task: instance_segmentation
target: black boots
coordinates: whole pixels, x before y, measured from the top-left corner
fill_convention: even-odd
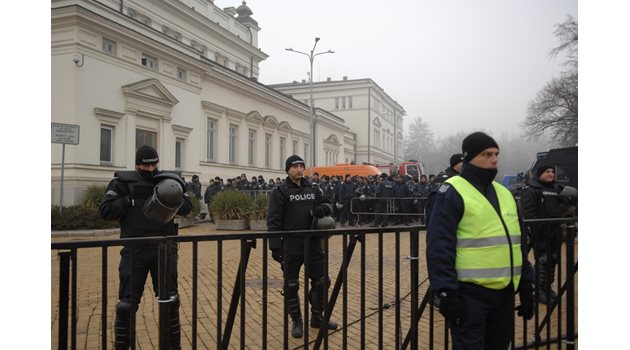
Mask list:
[[[555,303],[558,296],[556,292],[552,289],[552,285],[554,280],[555,274],[555,268],[554,264],[549,263],[545,255],[539,258],[539,259],[536,265],[535,270],[537,279],[536,286],[537,300],[539,303],[552,305],[551,304]]]
[[[132,314],[136,312],[138,306],[137,304],[133,305],[127,300],[121,300],[116,306],[116,310],[115,327],[114,331],[115,335],[115,342],[114,346],[116,350],[125,350],[129,349],[130,345],[130,328],[131,324],[130,322]]]
[[[297,338],[301,338],[303,335],[303,324],[299,298],[298,294],[299,286],[299,280],[288,280],[285,290],[285,293],[287,293],[287,302],[288,312],[290,317],[292,321],[292,326],[291,333],[292,337]]]
[[[309,292],[309,300],[311,304],[311,313],[310,326],[314,328],[320,328],[324,320],[323,314],[326,295],[326,287],[330,283],[328,278],[322,278],[319,280],[311,282],[312,289]],[[337,323],[329,321],[326,327],[331,330],[337,329],[338,327]]]

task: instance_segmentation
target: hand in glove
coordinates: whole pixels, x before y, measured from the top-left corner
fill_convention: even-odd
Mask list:
[[[274,249],[271,249],[271,254],[273,259],[278,262],[282,264],[283,262],[283,248],[278,248]]]
[[[534,309],[535,305],[534,300],[534,288],[532,284],[528,283],[522,283],[519,289],[519,293],[520,305],[516,307],[517,315],[522,317],[528,320],[532,319],[534,315]]]
[[[462,316],[462,308],[461,303],[458,296],[456,292],[441,292],[439,296],[440,303],[439,308],[439,312],[444,316],[446,320],[456,325],[460,324]]]
[[[313,216],[316,218],[321,218],[325,216],[326,214],[326,210],[321,206],[317,206],[313,211]]]

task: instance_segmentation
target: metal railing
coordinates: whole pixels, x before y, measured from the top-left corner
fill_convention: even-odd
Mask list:
[[[107,332],[113,328],[113,306],[118,299],[108,295],[109,257],[112,247],[142,245],[154,245],[163,251],[172,241],[178,243],[180,252],[190,252],[190,265],[179,264],[179,288],[192,294],[181,299],[182,341],[189,340],[181,348],[213,348],[220,349],[253,347],[262,349],[357,348],[430,349],[449,346],[448,332],[443,317],[435,315],[426,269],[421,267],[420,236],[424,226],[411,226],[373,229],[267,232],[138,238],[51,243],[51,249],[58,252],[58,271],[53,271],[53,289],[58,282],[59,304],[52,307],[58,349],[92,348],[84,338],[77,342],[79,321],[89,316],[78,313],[78,303],[85,304],[82,279],[80,253],[92,249],[91,260],[100,260],[100,289],[100,305],[90,305],[90,309],[100,309],[98,348],[112,349],[112,338]],[[306,325],[302,339],[289,339],[289,320],[285,302],[283,307],[269,307],[280,303],[285,298],[269,290],[282,274],[276,266],[269,264],[267,238],[283,238],[289,235],[293,238],[322,237],[327,254],[324,263],[324,275],[331,273],[332,285],[327,289],[323,325],[332,318],[341,319],[341,327],[333,332],[324,327],[310,331],[308,324],[308,263],[303,274],[303,293],[302,308]],[[517,320],[513,349],[523,349],[556,343],[572,350],[577,336],[575,329],[575,277],[577,273],[577,260],[574,253],[575,226],[571,220],[553,220],[565,225],[564,264],[557,275],[560,297],[557,302],[537,310],[533,324]],[[161,302],[158,308],[159,339],[152,339],[155,348],[168,349],[167,310]],[[165,278],[158,280],[157,302],[167,300]],[[232,268],[234,260],[228,257],[237,246],[240,250],[236,271]],[[131,328],[133,350],[138,342],[134,321]],[[168,254],[160,254],[160,267],[166,269]],[[304,239],[305,261],[308,261],[309,239]],[[252,251],[261,246],[260,259],[252,258]],[[261,292],[252,284],[260,276]],[[86,270],[94,268],[95,261],[86,261]],[[281,330],[277,323],[280,316],[283,321]],[[358,247],[358,261],[352,260]],[[141,337],[152,337],[145,332]],[[100,255],[93,250],[100,249]]]

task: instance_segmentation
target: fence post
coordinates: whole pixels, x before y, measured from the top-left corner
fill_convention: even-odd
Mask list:
[[[69,292],[70,261],[71,252],[59,252],[58,254],[60,258],[60,270],[59,303],[59,324],[58,345],[58,349],[68,349],[68,326]]]
[[[575,347],[575,312],[574,308],[575,304],[574,285],[574,243],[576,227],[574,223],[567,226],[566,250],[567,286],[567,336],[566,340],[567,346],[567,350],[573,350]]]

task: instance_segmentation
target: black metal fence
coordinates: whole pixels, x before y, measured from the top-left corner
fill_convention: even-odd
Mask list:
[[[370,229],[333,230],[200,235],[65,242],[52,243],[52,259],[58,261],[58,266],[53,266],[53,295],[59,302],[53,305],[53,348],[66,349],[94,348],[111,349],[113,345],[113,312],[116,301],[117,272],[111,272],[118,259],[112,259],[114,247],[152,244],[164,251],[172,241],[179,244],[179,284],[182,318],[182,348],[244,349],[249,348],[272,349],[363,349],[367,348],[418,349],[449,348],[449,334],[443,319],[434,309],[425,265],[420,263],[424,258],[423,226]],[[333,331],[305,327],[303,339],[289,338],[289,322],[282,294],[282,272],[276,262],[269,259],[267,238],[288,236],[295,237],[323,237],[326,254],[324,266],[332,281],[325,304],[324,320],[334,319],[340,323],[340,328]],[[517,317],[512,349],[535,348],[557,344],[556,348],[574,349],[576,336],[576,290],[577,262],[574,220],[552,220],[563,224],[565,231],[556,282],[559,297],[555,303],[538,306],[534,320],[526,322]],[[144,322],[132,322],[132,348],[168,348],[167,316],[165,278],[159,278],[156,304],[152,303],[147,290],[136,318]],[[308,325],[308,279],[303,272],[302,307]],[[155,332],[137,332],[136,327],[141,324]],[[164,260],[169,254],[160,254],[160,267],[168,268]],[[309,251],[309,240],[304,238],[305,252]]]

